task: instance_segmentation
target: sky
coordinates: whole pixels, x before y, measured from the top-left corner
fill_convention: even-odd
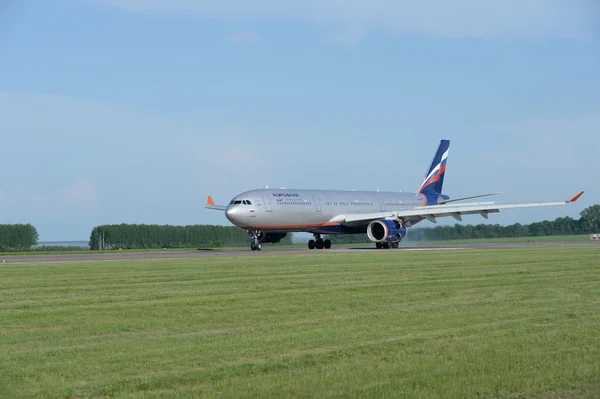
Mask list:
[[[207,194],[222,204],[245,190],[266,187],[410,191],[418,189],[440,139],[451,140],[444,190],[451,198],[500,191],[497,202],[547,201],[566,200],[581,190],[587,191],[577,203],[564,207],[515,210],[492,215],[487,223],[527,223],[567,216],[578,218],[582,209],[600,202],[600,3],[593,0],[301,0],[56,0],[4,0],[0,6],[0,223],[32,223],[37,227],[41,241],[88,240],[92,227],[106,223],[229,224],[222,213],[204,209]],[[472,215],[462,223],[487,222]]]

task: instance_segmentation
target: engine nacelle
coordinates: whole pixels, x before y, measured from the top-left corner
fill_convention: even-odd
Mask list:
[[[259,242],[262,243],[278,243],[279,241],[287,236],[287,233],[269,233],[259,232],[258,237]]]
[[[376,242],[399,242],[407,235],[407,228],[398,222],[393,220],[375,220],[368,225],[367,230],[367,234],[370,240]]]

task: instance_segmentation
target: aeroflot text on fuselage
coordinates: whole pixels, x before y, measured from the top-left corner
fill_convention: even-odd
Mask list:
[[[272,193],[273,197],[300,197],[300,195],[296,193]]]

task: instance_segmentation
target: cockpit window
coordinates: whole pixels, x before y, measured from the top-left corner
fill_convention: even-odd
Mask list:
[[[252,205],[252,202],[249,200],[231,200],[230,205],[236,204],[251,205]]]

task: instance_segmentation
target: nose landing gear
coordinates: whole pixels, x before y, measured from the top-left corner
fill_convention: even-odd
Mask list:
[[[314,240],[310,240],[308,243],[308,248],[312,250],[313,249],[323,249],[323,248],[327,249],[331,248],[331,241],[328,239],[324,240],[322,239],[320,234],[313,234],[315,238]]]
[[[258,251],[262,249],[262,245],[259,240],[259,239],[261,232],[253,230],[248,230],[248,235],[251,241],[251,243],[250,247],[252,251]]]

